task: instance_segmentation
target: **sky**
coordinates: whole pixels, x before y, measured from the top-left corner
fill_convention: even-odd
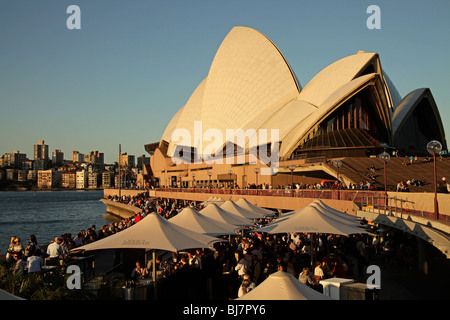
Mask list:
[[[450,18],[450,0],[419,1],[415,0],[320,0],[316,1],[296,0],[157,0],[89,0],[85,1],[43,0],[0,0],[0,155],[17,150],[32,158],[34,144],[43,139],[49,146],[49,153],[60,148],[70,160],[73,149],[85,154],[96,150],[104,153],[106,163],[117,162],[119,143],[123,151],[136,156],[145,155],[144,144],[159,142],[166,126],[174,115],[187,101],[200,82],[206,77],[217,50],[229,31],[235,26],[244,26],[256,29],[271,39],[284,55],[303,87],[321,70],[333,62],[362,50],[379,53],[383,70],[388,74],[402,97],[415,89],[426,87],[431,89],[439,109],[446,133],[450,133]],[[380,29],[369,29],[365,23],[372,14],[366,12],[370,4],[380,7]],[[71,4],[80,7],[80,29],[68,29],[66,22],[73,15],[66,10]]]

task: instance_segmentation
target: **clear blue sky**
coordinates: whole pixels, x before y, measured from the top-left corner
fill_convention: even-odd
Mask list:
[[[105,153],[105,162],[111,163],[117,159],[118,143],[122,144],[122,151],[138,156],[145,153],[143,144],[159,141],[166,126],[176,111],[184,105],[193,91],[207,74],[215,53],[227,33],[236,25],[251,27],[263,33],[275,43],[287,59],[303,86],[318,72],[334,61],[362,50],[380,53],[382,66],[403,96],[416,88],[427,87],[431,89],[440,110],[446,133],[450,133],[450,16],[450,0],[417,1],[411,0],[368,1],[364,0],[322,0],[318,1],[209,0],[106,0],[73,1],[53,0],[1,0],[0,5],[0,154],[19,150],[32,158],[33,146],[42,138],[49,146],[49,150],[61,149],[69,160],[74,149],[84,153],[95,150]],[[373,3],[381,8],[381,30],[370,30],[366,27],[367,7]],[[66,28],[67,7],[74,4],[81,8],[81,30],[70,30]]]

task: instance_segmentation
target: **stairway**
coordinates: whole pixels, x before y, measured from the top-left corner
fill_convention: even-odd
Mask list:
[[[397,184],[401,181],[405,182],[414,178],[417,181],[422,181],[424,186],[409,186],[410,192],[434,192],[433,158],[427,162],[425,157],[419,157],[416,162],[410,163],[410,159],[405,157],[391,157],[387,165],[387,187],[388,191],[395,191]],[[384,190],[384,163],[377,158],[368,158],[350,157],[341,159],[343,164],[340,170],[340,174],[344,175],[349,179],[358,183],[360,181],[369,181],[374,185],[375,189]],[[437,178],[440,182],[443,176],[450,182],[450,158],[446,157],[441,160],[438,157],[436,163],[437,169]],[[373,164],[375,171],[369,170]]]

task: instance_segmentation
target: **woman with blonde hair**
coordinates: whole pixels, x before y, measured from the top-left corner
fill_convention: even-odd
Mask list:
[[[7,261],[8,260],[11,258],[13,253],[19,253],[17,252],[23,253],[23,247],[22,247],[20,238],[16,236],[12,236],[11,239],[7,252],[6,257]]]

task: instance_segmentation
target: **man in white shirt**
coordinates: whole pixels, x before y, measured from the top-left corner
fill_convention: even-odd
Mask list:
[[[62,240],[58,237],[56,237],[54,241],[47,247],[47,253],[50,259],[50,265],[58,265],[58,261],[59,259],[63,259],[63,255],[64,255],[63,249],[60,244]]]
[[[35,251],[32,256],[28,257],[27,260],[27,265],[28,273],[40,272],[43,265],[43,263],[42,259],[39,255],[39,254],[40,253]]]

